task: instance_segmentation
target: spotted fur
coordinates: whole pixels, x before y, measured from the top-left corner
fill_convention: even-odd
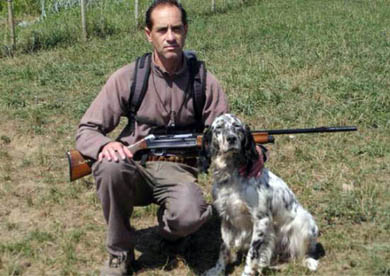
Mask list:
[[[300,205],[293,193],[282,179],[278,177],[269,170],[264,168],[260,177],[250,178],[241,175],[238,170],[246,165],[248,171],[258,157],[253,138],[248,127],[232,114],[224,114],[215,119],[209,130],[204,134],[202,153],[204,164],[212,163],[210,167],[213,178],[213,203],[221,218],[221,232],[223,241],[221,245],[219,259],[214,267],[204,273],[208,276],[225,275],[226,265],[235,261],[237,252],[247,252],[245,266],[242,275],[255,275],[263,269],[283,260],[302,259],[305,266],[312,271],[317,269],[318,261],[314,256],[317,242],[318,228],[311,214]]]

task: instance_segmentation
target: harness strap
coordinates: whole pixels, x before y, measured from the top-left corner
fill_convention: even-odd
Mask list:
[[[184,51],[188,61],[188,65],[190,73],[190,83],[192,83],[191,90],[192,88],[192,93],[194,108],[195,116],[197,124],[197,131],[202,131],[204,127],[202,116],[203,110],[205,103],[206,80],[206,76],[207,72],[206,73],[205,65],[203,61],[198,61],[194,52],[190,51]]]
[[[194,110],[196,122],[195,130],[199,132],[203,131],[204,126],[202,118],[203,108],[205,104],[206,74],[207,74],[204,62],[198,61],[194,52],[185,50],[184,53],[187,59],[190,76],[190,87],[193,100]],[[135,126],[136,114],[141,105],[146,92],[150,75],[152,54],[151,53],[147,53],[136,59],[135,67],[132,84],[130,88],[129,110],[128,119],[129,121],[128,126],[133,131]]]
[[[147,88],[151,67],[151,53],[146,53],[141,57],[137,58],[135,66],[134,78],[131,86],[130,107],[130,111],[131,115],[135,115],[139,108],[145,95]],[[134,117],[131,119],[135,119]]]

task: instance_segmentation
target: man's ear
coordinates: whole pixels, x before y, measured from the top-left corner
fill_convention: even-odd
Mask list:
[[[150,31],[148,27],[145,27],[144,30],[146,36],[149,42],[152,42],[151,33],[151,29]]]

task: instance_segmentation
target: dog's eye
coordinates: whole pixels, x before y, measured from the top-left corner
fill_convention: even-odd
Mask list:
[[[221,125],[215,127],[214,132],[216,134],[220,134],[223,130],[223,126]]]

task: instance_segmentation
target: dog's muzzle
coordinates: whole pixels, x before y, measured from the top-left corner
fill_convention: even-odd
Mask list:
[[[236,144],[238,139],[235,135],[228,135],[226,139],[229,146],[231,146]]]
[[[224,142],[225,144],[224,148],[228,151],[240,150],[240,140],[238,136],[234,134],[227,134]]]

